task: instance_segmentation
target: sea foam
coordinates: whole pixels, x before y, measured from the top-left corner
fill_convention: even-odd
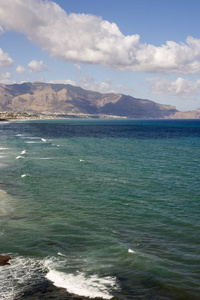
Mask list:
[[[63,272],[65,271],[58,271],[57,268],[58,266],[59,270],[62,265],[61,261],[54,258],[49,258],[44,261],[44,265],[49,271],[45,277],[52,282],[55,286],[65,288],[69,293],[76,294],[82,296],[94,298],[96,297],[100,297],[104,299],[108,299],[112,298],[110,291],[117,288],[116,279],[117,278],[109,276],[105,277],[99,277],[97,274],[88,276],[82,272],[78,272],[74,274]],[[67,261],[63,254],[59,252],[58,255],[62,257],[64,263]]]
[[[18,294],[18,293],[23,292],[24,288],[25,288],[31,284],[37,283],[40,279],[42,276],[43,272],[42,267],[43,269],[42,261],[38,261],[33,259],[22,257],[12,257],[14,258],[10,261],[11,265],[10,266],[6,266],[1,268],[0,277],[0,289],[1,293],[0,298],[2,300],[14,300]],[[12,253],[11,256],[13,256]]]
[[[130,249],[128,249],[128,253],[136,253],[134,250]]]
[[[96,297],[100,297],[105,299],[109,299],[113,297],[112,296],[109,292],[108,290],[108,286],[113,287],[114,287],[115,283],[115,278],[111,277],[100,278],[96,275],[94,275],[87,277],[83,273],[79,273],[76,275],[70,274],[66,274],[66,273],[54,270],[51,270],[47,273],[46,278],[53,282],[55,286],[64,288],[70,293],[76,294],[82,296],[94,298]]]
[[[23,150],[21,153],[22,155],[25,154],[26,154],[26,150]]]
[[[23,174],[22,173],[21,178],[28,177],[32,177],[28,174]]]

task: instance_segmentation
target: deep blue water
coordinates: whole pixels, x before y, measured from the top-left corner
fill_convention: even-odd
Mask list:
[[[0,279],[2,299],[13,299],[28,286],[32,283],[42,280],[45,276],[58,286],[65,287],[69,292],[85,296],[109,298],[115,296],[121,299],[200,299],[199,272],[200,219],[199,215],[200,201],[200,120],[93,120],[69,119],[67,120],[46,120],[0,123],[0,130],[0,253],[9,253],[13,258],[10,266],[1,268]]]

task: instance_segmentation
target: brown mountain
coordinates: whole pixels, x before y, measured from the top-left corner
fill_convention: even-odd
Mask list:
[[[111,93],[103,94],[96,92],[85,90],[81,88],[66,84],[52,84],[37,82],[33,83],[27,83],[7,85],[0,85],[0,111],[14,111],[12,112],[24,111],[32,113],[59,114],[66,114],[75,115],[79,114],[102,115],[138,118],[164,118],[173,117],[174,115],[179,113],[174,106],[166,105],[162,105],[149,100],[139,99],[129,96],[121,94],[117,94]]]

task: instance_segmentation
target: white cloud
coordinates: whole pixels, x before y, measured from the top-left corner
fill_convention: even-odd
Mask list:
[[[39,62],[35,60],[33,60],[27,65],[29,66],[31,70],[30,69],[30,73],[39,73],[47,70],[46,64],[45,66],[42,61]]]
[[[143,72],[189,74],[195,74],[200,72],[200,39],[196,39],[192,37],[188,37],[185,43],[178,43],[171,41],[167,41],[165,45],[157,46],[140,42],[140,36],[136,34],[127,36],[123,35],[116,24],[108,22],[97,16],[82,14],[68,14],[58,5],[52,1],[32,0],[0,0],[0,25],[5,30],[12,30],[22,33],[32,42],[40,46],[43,50],[47,50],[51,56],[60,57],[66,61],[81,62],[94,64],[98,64],[120,70],[131,70]]]
[[[55,84],[68,84],[72,85],[77,86],[77,83],[69,79],[65,80],[53,80],[47,81],[48,83]]]
[[[4,33],[4,31],[3,27],[0,26],[0,34]]]
[[[86,90],[91,90],[97,92],[95,91],[102,93],[121,93],[124,91],[128,92],[127,91],[135,92],[137,91],[133,89],[122,85],[119,85],[116,87],[113,86],[113,83],[111,79],[107,79],[103,81],[100,82],[91,76],[86,76],[80,78],[78,83],[69,79],[63,80],[54,80],[46,81],[46,82],[54,84],[68,84],[81,87]]]
[[[0,76],[1,80],[4,80],[12,78],[11,77],[11,73],[9,72],[3,72],[5,73],[1,73]]]
[[[77,70],[81,71],[81,66],[78,64],[74,64],[74,66]]]
[[[137,92],[137,90],[133,88],[119,84],[117,87],[118,87],[118,89],[128,92],[128,91],[131,92]]]
[[[102,93],[117,93],[117,94],[126,92],[127,93],[128,91],[132,93],[132,92],[136,92],[136,90],[131,88],[127,86],[121,85],[113,86],[113,83],[111,79],[109,78],[108,78],[100,82],[91,76],[86,76],[81,78],[80,77],[80,81],[78,85],[82,87],[83,89],[96,91]]]
[[[18,65],[16,69],[16,73],[19,74],[23,74],[25,72],[25,68],[23,67],[24,66]]]
[[[3,51],[0,47],[0,68],[8,67],[12,66],[13,62],[12,58],[10,58],[10,55],[9,57],[8,53],[3,52]]]
[[[1,73],[0,74],[0,83],[3,84],[13,84],[17,82],[10,80],[11,76],[11,73],[9,72],[3,72]]]
[[[97,91],[101,93],[115,92],[117,91],[113,89],[112,85],[112,81],[111,79],[107,79],[104,81],[99,82],[95,80],[96,79],[91,76],[87,76],[80,78],[80,82],[79,84],[83,89]]]
[[[171,81],[167,79],[152,78],[148,78],[147,81],[152,82],[151,89],[151,93],[154,94],[162,94],[176,96],[181,96],[186,98],[192,95],[199,94],[200,90],[200,79],[199,79],[194,82],[193,82],[188,79],[181,78],[177,78],[175,81]]]

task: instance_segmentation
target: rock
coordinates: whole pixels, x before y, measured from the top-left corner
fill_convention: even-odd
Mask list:
[[[6,255],[0,255],[0,266],[9,265],[11,264],[8,262],[8,261],[13,258],[10,257],[12,256]]]
[[[68,293],[66,289],[57,287],[53,285],[50,281],[44,278],[43,279],[40,283],[34,284],[30,286],[15,298],[15,300],[27,300],[25,299],[32,300],[48,299],[57,300],[102,300],[102,298],[91,298],[77,295]]]

